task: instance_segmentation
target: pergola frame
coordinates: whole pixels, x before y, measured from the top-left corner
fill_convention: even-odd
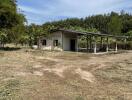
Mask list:
[[[109,52],[109,38],[114,38],[115,40],[115,50],[117,53],[118,49],[118,41],[117,43],[118,39],[124,39],[126,43],[126,39],[130,37],[126,36],[119,36],[104,34],[90,32],[86,32],[86,34],[85,34],[87,38],[86,37],[87,41],[87,53],[89,51],[88,47],[90,47],[90,51],[92,48],[92,40],[93,42],[94,50],[93,50],[96,55],[97,51],[97,42],[96,37],[100,37],[101,39],[100,43],[101,41],[101,47],[103,47],[103,38],[106,38],[106,52]],[[89,38],[89,42],[88,44],[88,40]],[[89,43],[89,46],[88,45]]]

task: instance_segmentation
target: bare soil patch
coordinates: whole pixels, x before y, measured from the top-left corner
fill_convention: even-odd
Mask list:
[[[0,51],[0,100],[131,100],[132,86],[132,51],[119,53],[115,54],[110,54],[96,55],[84,53],[61,52],[54,52],[56,51],[51,52],[47,51],[31,50],[25,50],[21,49],[16,51]]]

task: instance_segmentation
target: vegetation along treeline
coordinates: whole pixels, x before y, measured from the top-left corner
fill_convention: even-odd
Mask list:
[[[36,24],[27,25],[25,24],[26,22],[25,16],[21,13],[20,13],[18,8],[17,7],[17,1],[15,0],[0,0],[0,40],[1,46],[4,46],[5,43],[14,43],[18,44],[19,43],[24,44],[28,44],[29,46],[33,46],[32,45],[38,36],[44,35],[48,35],[50,32],[50,30],[58,28],[65,29],[70,29],[80,31],[87,31],[94,32],[101,31],[101,32],[106,34],[121,35],[132,36],[132,15],[123,11],[122,11],[119,13],[113,12],[106,14],[101,15],[97,15],[89,16],[85,18],[69,18],[64,20],[49,22],[45,23],[41,25],[34,25]]]
[[[24,29],[25,29],[24,23],[26,20],[23,14],[19,13],[18,10],[16,2],[16,0],[0,0],[0,42],[1,46],[4,46],[5,43],[10,42],[14,42],[19,38],[22,33],[24,33]]]

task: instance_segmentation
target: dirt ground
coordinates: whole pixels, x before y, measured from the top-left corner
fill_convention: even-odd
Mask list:
[[[111,54],[101,54],[97,55],[84,53],[59,52],[40,51],[30,50],[25,50],[21,50],[11,51],[0,51],[0,100],[132,100],[132,51],[128,51],[123,53]]]

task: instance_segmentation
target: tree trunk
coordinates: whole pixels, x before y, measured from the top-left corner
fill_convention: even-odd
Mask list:
[[[41,49],[41,40],[42,39],[38,38],[38,49]]]
[[[31,36],[29,42],[29,46],[32,50],[33,46]]]
[[[0,48],[4,48],[4,44],[5,46],[4,42],[0,42]]]

